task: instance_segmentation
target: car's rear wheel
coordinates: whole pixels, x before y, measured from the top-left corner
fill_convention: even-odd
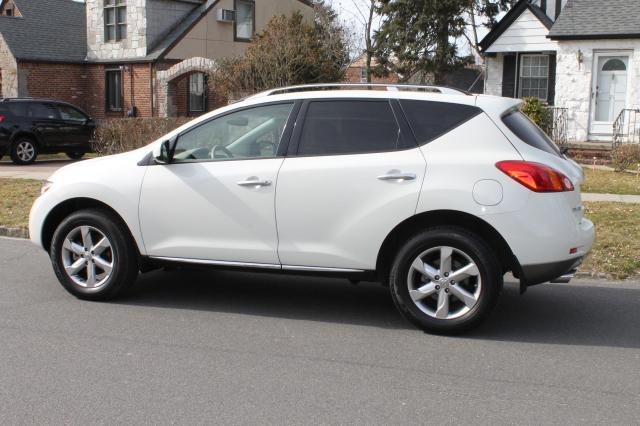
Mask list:
[[[14,163],[20,165],[24,165],[31,164],[35,162],[38,154],[38,148],[36,143],[32,139],[26,138],[19,138],[13,143],[11,151],[11,158]]]
[[[138,274],[137,251],[133,242],[127,233],[123,231],[124,223],[108,211],[89,209],[73,213],[62,222],[55,231],[51,246],[50,254],[56,276],[65,289],[79,298],[89,300],[107,300],[115,297],[134,282]]]
[[[85,152],[81,151],[77,151],[79,152],[66,152],[66,155],[71,159],[77,160],[82,158],[85,154]]]
[[[495,305],[502,282],[502,274],[498,263],[489,246],[477,236],[461,228],[449,227],[441,227],[425,231],[413,237],[399,251],[393,264],[390,275],[390,288],[393,299],[400,312],[417,326],[428,332],[447,334],[456,334],[473,328],[486,318]]]

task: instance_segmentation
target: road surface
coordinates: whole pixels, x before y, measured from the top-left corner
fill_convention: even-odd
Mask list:
[[[535,287],[522,298],[514,285],[508,285],[492,318],[478,330],[464,337],[452,338],[427,335],[413,328],[397,314],[385,289],[372,284],[350,286],[347,281],[231,272],[158,271],[143,276],[124,298],[108,304],[77,301],[59,286],[44,254],[24,240],[0,239],[0,424],[279,424],[311,424],[563,423],[637,423],[640,416],[640,283],[583,282]]]

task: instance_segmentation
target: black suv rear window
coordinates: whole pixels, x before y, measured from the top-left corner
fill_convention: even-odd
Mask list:
[[[531,146],[557,156],[562,156],[561,152],[549,137],[523,113],[517,108],[506,113],[502,118],[505,125],[520,139],[527,144]]]
[[[410,126],[413,131],[418,143],[421,145],[425,144],[435,139],[452,130],[482,112],[478,107],[461,104],[413,100],[401,100],[400,102]]]

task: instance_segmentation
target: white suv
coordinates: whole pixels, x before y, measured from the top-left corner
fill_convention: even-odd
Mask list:
[[[441,87],[395,87],[351,88],[301,86],[270,91],[217,110],[187,124],[146,147],[128,153],[85,161],[62,168],[46,182],[30,213],[31,240],[49,252],[57,278],[68,291],[81,299],[109,300],[134,282],[140,271],[178,264],[315,274],[381,282],[388,287],[399,310],[416,325],[431,332],[456,333],[477,325],[492,310],[503,284],[503,275],[510,270],[520,280],[521,288],[549,281],[567,282],[590,249],[594,238],[594,225],[583,217],[579,187],[584,178],[580,167],[566,157],[518,108],[519,100],[485,96],[474,96]]]

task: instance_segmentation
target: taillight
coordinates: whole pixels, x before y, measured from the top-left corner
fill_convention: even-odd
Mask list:
[[[3,123],[5,121],[5,117],[4,115],[0,115],[0,123]]]
[[[520,161],[503,161],[496,163],[496,167],[516,181],[534,192],[558,192],[573,191],[574,187],[570,179],[560,172],[549,167],[539,163]]]

